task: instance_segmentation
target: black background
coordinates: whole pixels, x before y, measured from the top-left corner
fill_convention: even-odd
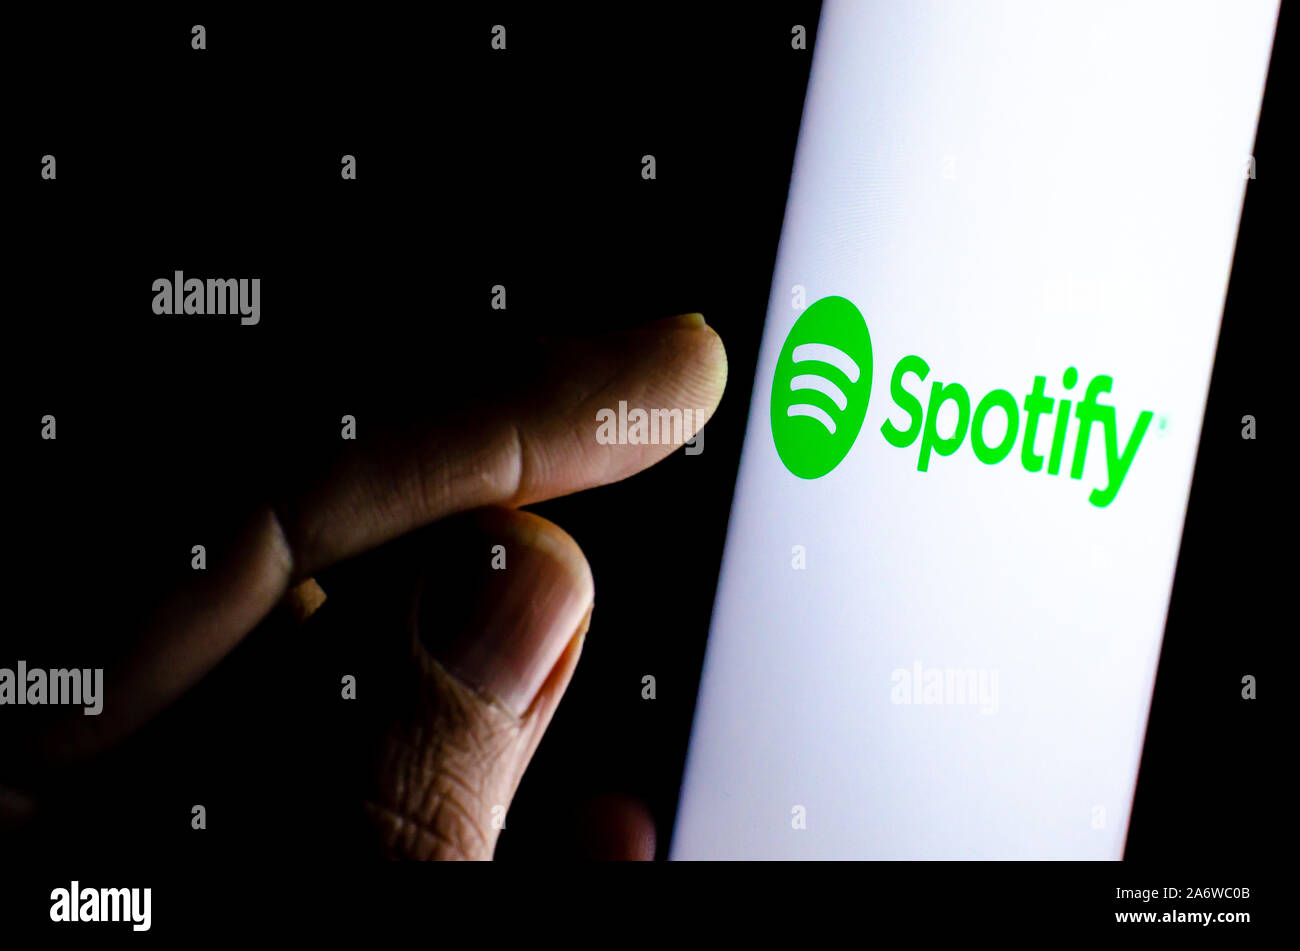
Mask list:
[[[5,570],[14,611],[0,661],[89,667],[124,643],[157,591],[188,573],[192,539],[211,538],[210,557],[237,516],[339,452],[338,417],[353,412],[364,427],[399,426],[483,395],[472,386],[487,368],[505,391],[532,373],[530,340],[627,327],[668,314],[701,310],[728,346],[730,385],[697,458],[678,453],[634,480],[534,507],[574,535],[594,568],[598,603],[579,672],[514,802],[497,857],[533,861],[571,853],[584,802],[603,792],[643,797],[657,816],[661,857],[669,836],[817,21],[817,4],[719,11],[659,5],[591,11],[492,7],[469,13],[309,12],[282,20],[198,7],[158,15],[53,17],[8,25],[12,104],[4,162],[8,273],[5,369],[13,563]],[[1281,128],[1290,111],[1286,58],[1275,52],[1221,336],[1127,850],[1130,859],[1248,870],[1269,851],[1278,816],[1267,807],[1280,774],[1263,728],[1279,706],[1267,674],[1282,637],[1290,527],[1282,524],[1279,379],[1288,369],[1280,332],[1293,306],[1282,290],[1296,203]],[[14,847],[40,856],[118,857],[224,870],[262,856],[288,863],[346,852],[330,833],[331,793],[303,791],[301,763],[284,755],[284,735],[311,732],[316,754],[350,729],[336,696],[347,643],[316,644],[270,624],[256,632],[193,693],[114,754],[54,780],[45,792],[55,817]],[[179,268],[194,276],[262,277],[262,321],[159,319],[150,310],[152,280]],[[325,590],[366,589],[365,561],[321,576]],[[192,803],[208,805],[209,834],[189,830]],[[1259,701],[1238,698],[1245,673],[1261,677]],[[40,181],[40,156],[58,156],[58,182]],[[38,438],[43,414],[58,415],[58,442]],[[358,181],[340,180],[339,157],[357,155]],[[808,27],[810,51],[790,49],[793,23]],[[489,49],[494,23],[508,25],[508,51]],[[207,51],[190,50],[191,24],[207,26]],[[1260,439],[1239,438],[1244,413],[1257,416]],[[508,310],[490,309],[491,285],[507,286]],[[656,675],[658,700],[641,700],[643,675]],[[657,157],[657,181],[640,177],[645,153]],[[1293,29],[1284,10],[1277,48]]]

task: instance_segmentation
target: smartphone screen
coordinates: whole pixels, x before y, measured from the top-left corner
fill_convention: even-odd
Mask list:
[[[821,15],[672,844],[672,858],[1122,858],[1216,344],[1278,11],[1277,2],[831,2]]]

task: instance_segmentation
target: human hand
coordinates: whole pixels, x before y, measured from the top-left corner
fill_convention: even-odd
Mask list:
[[[497,837],[496,819],[508,806],[573,673],[591,617],[594,589],[590,569],[578,545],[557,526],[518,507],[625,478],[667,456],[674,445],[601,445],[595,438],[597,409],[619,405],[714,411],[725,383],[726,363],[721,340],[694,314],[569,347],[536,389],[501,408],[459,416],[358,451],[282,500],[270,500],[249,519],[225,554],[168,598],[106,679],[101,716],[70,715],[18,738],[21,755],[12,759],[33,771],[102,753],[161,714],[262,623],[295,585],[332,566],[367,552],[390,563],[389,584],[333,612],[330,602],[308,624],[327,624],[378,646],[386,713],[376,725],[370,775],[358,806],[384,855],[414,858],[491,858]],[[6,774],[0,814],[13,826],[31,815],[40,802],[22,773]],[[625,830],[629,854],[644,854],[647,834],[644,820],[614,805],[605,820]],[[491,566],[496,545],[504,556],[504,569]],[[431,573],[430,552],[445,553]],[[381,547],[428,525],[401,544]]]

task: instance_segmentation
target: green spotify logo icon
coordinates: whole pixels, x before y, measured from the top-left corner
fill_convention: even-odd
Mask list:
[[[931,379],[927,402],[906,387],[910,377],[923,384],[932,374],[929,362],[912,353],[898,360],[890,378],[889,393],[895,403],[879,430],[888,444],[903,450],[917,444],[916,471],[926,473],[937,458],[953,456],[969,439],[972,454],[980,463],[992,466],[1012,457],[1017,439],[1022,443],[1018,457],[1025,473],[1060,474],[1073,436],[1073,454],[1068,471],[1070,480],[1083,480],[1089,448],[1103,445],[1105,481],[1092,488],[1087,500],[1099,509],[1109,506],[1120,492],[1154,416],[1151,410],[1140,411],[1126,427],[1116,407],[1100,400],[1115,384],[1108,374],[1093,375],[1080,394],[1072,391],[1082,380],[1075,366],[1068,366],[1061,375],[1061,396],[1047,396],[1047,376],[1035,375],[1022,403],[1008,388],[993,388],[977,401],[963,384]],[[778,357],[771,397],[771,421],[774,444],[782,462],[793,475],[811,481],[834,471],[851,450],[865,421],[872,380],[873,351],[865,320],[853,303],[840,296],[817,299],[795,322]],[[950,435],[940,434],[939,416],[950,403],[955,419]],[[906,415],[907,426],[895,421],[899,412]],[[1098,428],[1100,440],[1090,438]]]
[[[865,319],[853,303],[841,296],[823,297],[806,309],[790,331],[778,359],[771,397],[771,426],[776,449],[787,470],[803,479],[818,479],[835,469],[853,446],[863,425],[870,394],[872,375],[872,347]]]

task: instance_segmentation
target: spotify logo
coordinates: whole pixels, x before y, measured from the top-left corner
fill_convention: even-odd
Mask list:
[[[771,397],[771,426],[776,449],[787,470],[803,479],[817,479],[832,471],[846,456],[857,438],[865,418],[872,380],[872,347],[865,320],[853,303],[842,297],[828,295],[807,308],[790,331],[778,359]]]
[[[888,444],[903,450],[916,445],[916,471],[927,473],[937,458],[953,456],[969,441],[971,456],[989,467],[1017,457],[1024,472],[1057,477],[1069,456],[1068,478],[1083,480],[1094,429],[1098,429],[1104,457],[1104,480],[1086,496],[1092,505],[1105,509],[1115,500],[1133,464],[1155,413],[1147,409],[1123,420],[1116,407],[1100,399],[1115,386],[1109,374],[1093,375],[1079,394],[1074,388],[1083,382],[1076,368],[1068,365],[1060,376],[1061,394],[1048,396],[1046,375],[1035,375],[1022,401],[1007,388],[993,388],[977,401],[963,384],[931,378],[931,364],[914,353],[899,358],[890,377],[889,393],[894,403],[879,430]],[[872,346],[863,315],[847,298],[829,295],[809,306],[792,328],[778,357],[771,398],[771,422],[774,443],[781,461],[792,474],[803,479],[819,479],[834,470],[852,449],[865,420],[872,379]],[[930,386],[927,399],[907,388],[911,377]],[[940,415],[949,405],[948,424],[941,426]]]

